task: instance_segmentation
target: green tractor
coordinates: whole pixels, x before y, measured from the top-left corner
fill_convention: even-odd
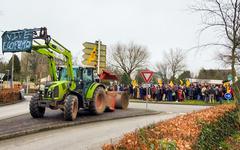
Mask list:
[[[38,93],[34,96],[32,98],[30,102],[30,114],[35,118],[39,118],[43,117],[45,112],[45,108],[47,107],[51,109],[60,109],[64,112],[64,116],[65,120],[71,121],[76,119],[79,108],[87,109],[91,112],[95,114],[100,114],[104,112],[106,107],[106,96],[105,89],[104,85],[99,83],[95,81],[94,77],[94,73],[95,69],[90,67],[85,68],[72,65],[72,57],[71,52],[55,40],[50,37],[47,33],[46,28],[40,28],[39,36],[38,34],[36,39],[44,39],[45,44],[36,43],[38,45],[33,45],[32,49],[42,54],[49,56],[54,52],[63,55],[65,59],[64,58],[65,65],[57,68],[55,64],[54,58],[58,58],[55,55],[49,59],[50,73],[52,77],[53,81],[45,85],[44,89],[40,89]]]
[[[49,82],[44,88],[39,90],[37,94],[33,96],[30,102],[30,114],[35,118],[39,118],[43,117],[45,112],[45,108],[47,107],[54,110],[56,109],[60,109],[64,112],[64,116],[65,120],[69,120],[71,121],[76,119],[79,108],[87,109],[94,114],[100,114],[104,112],[106,108],[106,97],[105,88],[102,84],[95,82],[94,77],[94,68],[85,68],[75,66],[77,67],[73,67],[74,81],[72,82],[68,81],[67,68],[65,67],[58,67],[58,81]]]
[[[27,51],[29,52],[34,51],[40,54],[47,56],[48,58],[50,75],[53,81],[47,83],[44,88],[40,88],[38,92],[31,98],[30,105],[30,113],[33,118],[40,118],[44,117],[46,107],[54,110],[57,109],[61,109],[64,113],[64,119],[70,121],[77,119],[78,110],[81,108],[86,109],[95,114],[100,114],[104,112],[106,108],[106,94],[104,85],[98,82],[96,82],[94,78],[95,74],[95,69],[90,67],[78,67],[72,65],[72,55],[70,51],[47,34],[47,28],[36,28],[34,29],[28,29],[12,31],[7,31],[2,35],[3,41],[3,50],[10,52],[14,50],[14,52],[18,51]],[[64,62],[64,66],[60,67],[56,67],[56,59],[60,59]],[[21,40],[14,41],[17,37]],[[59,57],[61,54],[63,58]]]

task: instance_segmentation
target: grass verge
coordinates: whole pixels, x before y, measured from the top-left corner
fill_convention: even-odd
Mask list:
[[[218,105],[221,104],[217,102],[213,103],[209,103],[201,100],[186,100],[182,102],[170,101],[161,101],[149,100],[148,103],[157,104],[168,104],[183,105],[194,105],[207,106],[211,106]],[[145,103],[147,102],[142,100],[136,99],[130,99],[130,102],[141,103]],[[235,102],[231,101],[227,102],[225,99],[223,102],[223,104],[232,104]]]

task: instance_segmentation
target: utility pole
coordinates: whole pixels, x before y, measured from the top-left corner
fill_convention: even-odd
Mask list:
[[[12,56],[12,66],[11,70],[12,68],[11,73],[11,88],[13,88],[13,79],[14,65],[14,53]]]
[[[6,70],[7,72],[7,87],[11,86],[10,85],[9,80],[9,71],[11,70]]]
[[[101,52],[100,53],[101,49],[100,51],[101,47],[101,42],[102,41],[98,40],[98,58],[97,63],[98,61],[97,66],[97,73],[100,74],[100,58],[101,54],[100,56]]]

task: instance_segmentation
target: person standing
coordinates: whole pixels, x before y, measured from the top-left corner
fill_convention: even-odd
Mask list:
[[[160,90],[159,86],[157,86],[156,91],[156,100],[159,101],[160,101]]]
[[[151,90],[151,96],[154,101],[156,97],[156,89],[155,85],[152,85]]]
[[[144,100],[144,90],[142,86],[141,85],[139,90],[140,92],[140,99],[143,100]]]
[[[181,87],[180,86],[177,92],[178,94],[178,101],[181,102],[183,101],[183,91]]]
[[[129,88],[130,98],[134,98],[134,89],[132,85],[130,83]]]
[[[206,87],[204,85],[201,90],[202,97],[205,102],[206,98],[206,94],[205,96],[206,92],[205,94],[206,90]]]
[[[192,84],[188,89],[188,100],[193,100],[194,98],[193,94],[194,94],[193,88]]]
[[[215,100],[214,94],[215,96],[215,91],[214,86],[211,86],[209,90],[209,103],[214,103],[214,98]]]
[[[172,90],[170,86],[168,86],[167,91],[167,99],[168,101],[172,101],[173,100],[172,95],[173,91],[172,93]]]
[[[136,98],[138,99],[142,98],[140,96],[140,89],[138,85],[136,88]]]
[[[199,85],[201,84],[197,85],[196,90],[197,96],[197,100],[201,100],[202,95],[201,92],[201,85]]]
[[[219,101],[221,105],[223,103],[223,99],[224,93],[223,94],[224,90],[222,85],[220,85],[219,88]]]

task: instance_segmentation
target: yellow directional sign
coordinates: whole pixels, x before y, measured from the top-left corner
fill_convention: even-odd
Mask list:
[[[97,65],[97,61],[92,61],[91,63],[87,64],[87,60],[83,60],[82,63],[83,64],[85,64],[89,66],[96,66]],[[100,67],[106,67],[106,62],[100,62]]]
[[[87,42],[83,43],[83,45],[85,48],[92,49],[96,46],[97,46],[97,42],[95,43],[90,42]],[[101,44],[100,49],[102,50],[106,50],[106,45]]]
[[[83,50],[84,54],[86,54],[90,55],[93,50],[93,49],[86,48],[84,49]],[[100,56],[106,56],[106,50],[101,50],[101,52]],[[97,55],[99,54],[97,53],[96,53]],[[96,51],[98,51],[97,49]]]
[[[83,43],[84,48],[83,51],[84,53],[82,57],[83,57],[83,59],[82,63],[85,65],[93,66],[98,68],[99,67],[98,73],[101,73],[104,68],[105,70],[106,66],[106,45],[104,45],[100,42],[102,41],[96,41],[95,43],[87,42]],[[98,56],[99,54],[100,56],[100,57]],[[99,61],[99,65],[98,64]]]
[[[90,55],[87,59],[87,64],[89,64],[94,60],[96,60],[96,49],[98,48],[94,47],[93,50]]]
[[[92,55],[89,54],[85,54],[81,56],[85,59],[91,58],[89,57]],[[106,60],[106,56],[101,56],[100,59],[101,62],[105,62]],[[97,62],[97,60],[98,54],[97,56],[96,54],[96,57],[91,61],[94,62],[94,61]]]

